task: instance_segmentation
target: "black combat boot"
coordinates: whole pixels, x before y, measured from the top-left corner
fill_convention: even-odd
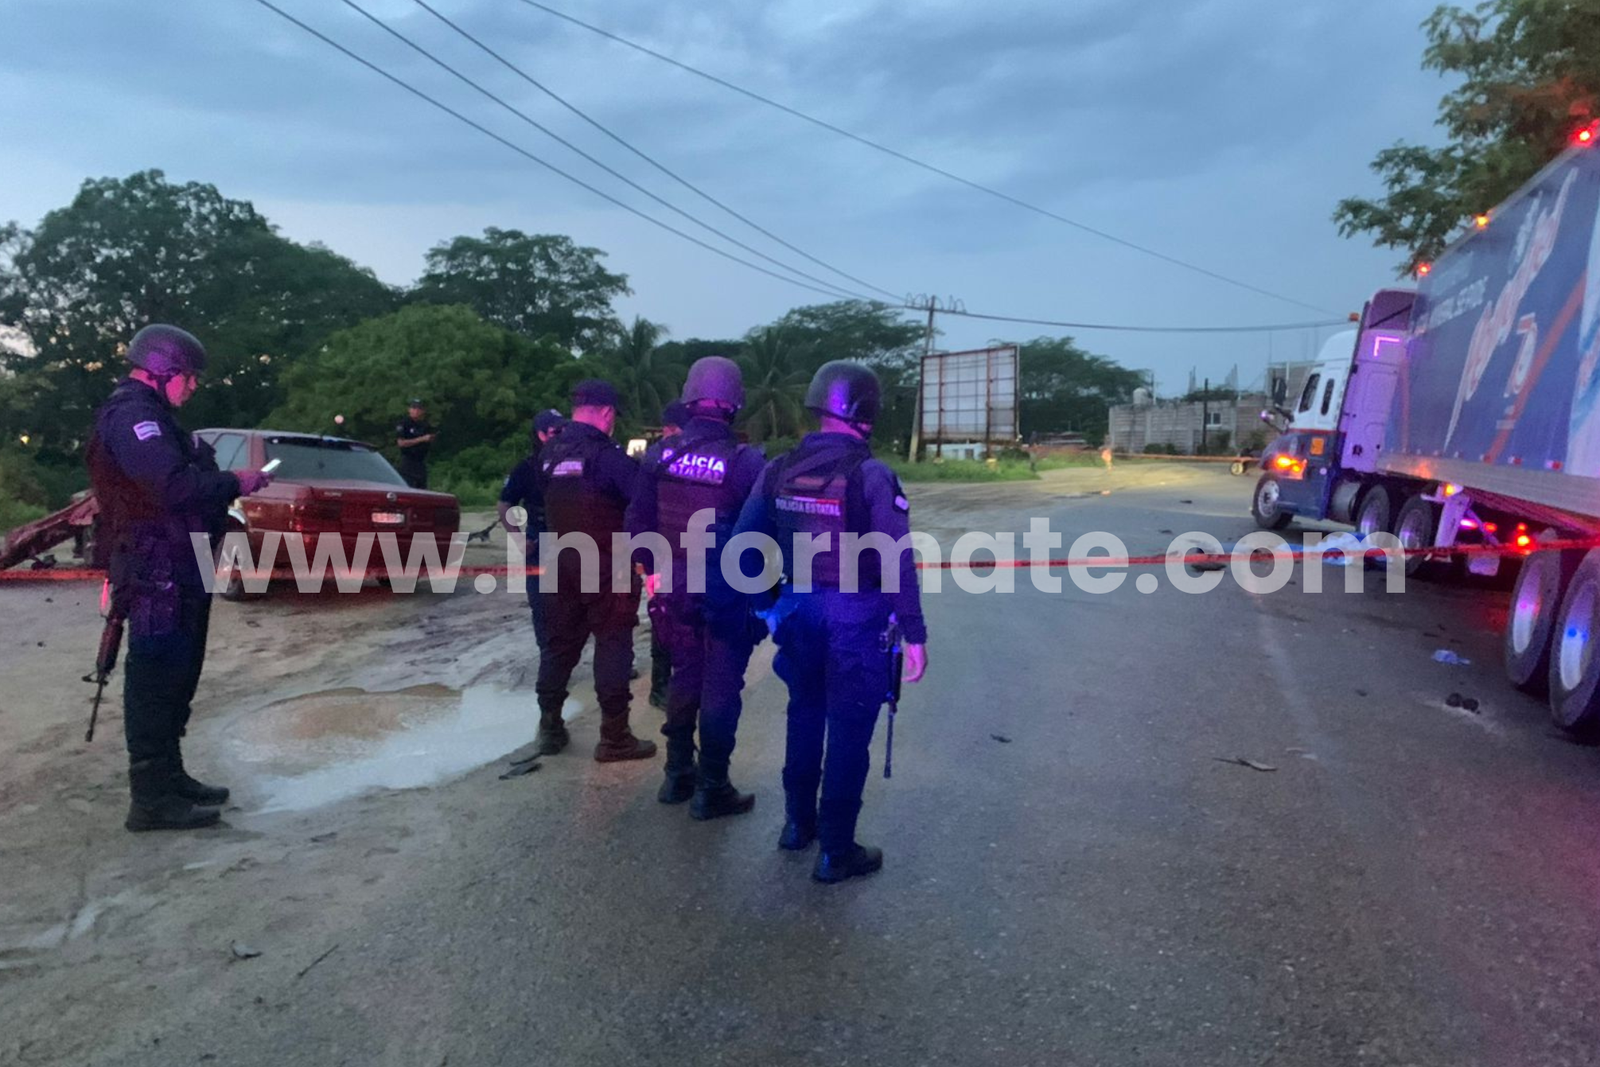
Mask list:
[[[819,807],[819,832],[821,847],[812,876],[817,882],[834,883],[875,872],[882,867],[882,851],[855,843],[855,832],[861,805],[859,797],[844,799],[828,796],[825,791]]]
[[[680,804],[689,801],[696,794],[696,778],[695,747],[691,737],[669,736],[667,741],[666,758],[663,783],[658,794],[658,801],[665,804]]]
[[[539,729],[534,740],[537,755],[551,755],[558,754],[570,744],[570,737],[559,710],[552,712],[541,712]]]
[[[785,794],[786,822],[778,841],[778,848],[789,851],[804,851],[815,841],[817,836],[817,781],[813,778],[803,782],[786,767],[783,776]]]
[[[171,783],[173,793],[198,805],[219,807],[227,803],[230,797],[230,790],[226,787],[210,785],[199,781],[190,776],[184,767],[181,754],[175,756],[176,770]]]
[[[192,829],[210,826],[220,822],[220,812],[216,807],[200,806],[175,791],[175,782],[180,771],[177,761],[169,758],[153,758],[134,761],[129,770],[131,801],[125,827],[132,832],[173,829]]]
[[[786,822],[778,840],[778,847],[783,850],[792,851],[805,851],[816,839],[815,821],[807,822],[799,820],[791,816]]]
[[[820,852],[812,874],[814,880],[821,883],[832,884],[874,873],[882,868],[883,856],[881,849],[852,843],[846,850]]]
[[[637,738],[629,728],[627,710],[608,714],[602,711],[601,738],[595,749],[594,757],[597,762],[616,762],[647,759],[653,757],[658,748],[653,741]]]
[[[708,758],[703,751],[690,813],[692,818],[701,821],[751,812],[755,802],[753,794],[743,793],[736,789],[729,780],[727,759]]]

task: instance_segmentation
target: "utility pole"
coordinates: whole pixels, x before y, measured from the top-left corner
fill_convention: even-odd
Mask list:
[[[1207,451],[1209,388],[1209,377],[1203,379],[1202,404],[1202,421],[1200,443],[1200,454],[1205,455]]]
[[[917,462],[922,443],[923,401],[924,389],[923,376],[933,353],[935,330],[935,314],[937,310],[955,310],[960,302],[952,298],[941,302],[938,297],[930,295],[907,297],[905,307],[909,310],[927,311],[924,351],[916,381],[916,395],[914,407],[914,419],[907,458],[909,462]]]

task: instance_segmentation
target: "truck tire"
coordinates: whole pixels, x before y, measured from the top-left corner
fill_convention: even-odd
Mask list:
[[[1600,655],[1596,654],[1600,639],[1600,549],[1591,549],[1586,553],[1573,574],[1557,615],[1549,658],[1549,706],[1555,723],[1576,738],[1586,741],[1600,740]]]
[[[1407,553],[1403,561],[1406,577],[1431,577],[1445,569],[1444,565],[1425,554],[1412,554],[1413,550],[1431,548],[1436,544],[1439,518],[1439,508],[1419,494],[1409,497],[1394,520],[1394,533]]]
[[[1533,554],[1523,561],[1510,597],[1504,636],[1504,664],[1507,678],[1515,688],[1537,695],[1546,695],[1549,686],[1552,639],[1561,602],[1582,554],[1575,552],[1546,551]]]
[[[1369,536],[1375,533],[1393,533],[1393,521],[1394,514],[1391,494],[1389,488],[1381,485],[1374,485],[1361,496],[1353,524],[1362,536]]]
[[[1278,530],[1287,527],[1293,516],[1281,507],[1281,489],[1275,476],[1269,473],[1264,473],[1258,482],[1252,497],[1252,515],[1258,526],[1265,530]]]

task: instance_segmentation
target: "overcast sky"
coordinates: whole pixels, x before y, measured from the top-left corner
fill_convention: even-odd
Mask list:
[[[557,7],[769,97],[1100,230],[1337,314],[1357,309],[1369,291],[1392,282],[1398,254],[1337,237],[1329,216],[1340,197],[1377,189],[1366,164],[1396,139],[1428,140],[1443,81],[1420,70],[1421,22],[1435,0],[984,0],[553,0]],[[250,0],[0,0],[0,217],[30,224],[70,199],[81,180],[154,167],[252,202],[290,238],[321,241],[397,284],[414,280],[432,243],[491,225],[567,235],[604,250],[636,291],[619,310],[665,323],[675,338],[735,336],[796,306],[826,299],[719,258],[594,197],[396,88]],[[1164,325],[1304,322],[1329,316],[1217,282],[987,197],[780,113],[513,0],[433,0],[436,7],[641,149],[808,253],[892,292],[956,296],[971,310],[1048,319]],[[823,272],[726,218],[595,132],[408,0],[359,0],[361,5],[653,191],[775,256]],[[297,16],[538,155],[661,217],[672,217],[463,86],[336,0],[274,0]],[[1317,343],[1309,330],[1268,336],[1144,336],[1073,330],[1083,345],[1132,367],[1155,368],[1164,392],[1183,389],[1189,375],[1259,377],[1269,354],[1302,356]],[[942,346],[956,348],[1068,331],[944,319]]]

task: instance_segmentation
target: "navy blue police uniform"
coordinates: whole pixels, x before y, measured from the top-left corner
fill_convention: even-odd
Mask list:
[[[499,497],[501,503],[523,507],[527,517],[523,529],[526,540],[525,551],[525,584],[537,646],[542,654],[547,653],[549,640],[544,598],[540,595],[539,568],[539,534],[546,530],[543,499],[540,487],[540,463],[542,447],[535,434],[531,453],[517,464],[507,477]]]
[[[723,581],[715,545],[725,545],[739,513],[766,464],[759,450],[739,442],[727,420],[714,417],[692,417],[681,433],[655,443],[644,458],[640,489],[627,513],[628,533],[658,532],[666,539],[671,553],[670,581],[650,601],[651,625],[669,652],[671,671],[663,733],[667,740],[666,778],[659,799],[674,804],[695,797],[694,816],[705,819],[749,807],[730,787],[728,773],[740,715],[744,676],[752,651],[765,631],[743,598],[720,597],[717,610],[704,590]],[[697,511],[711,510],[708,543],[697,562],[706,584],[697,590],[691,587],[689,561],[682,539]],[[653,556],[639,552],[648,569],[653,569]],[[700,737],[698,768],[695,757],[696,723]]]
[[[593,664],[596,693],[601,709],[601,741],[594,754],[601,761],[642,758],[654,753],[654,743],[636,739],[629,728],[634,629],[637,624],[641,586],[627,559],[621,562],[628,572],[625,592],[613,592],[613,535],[623,531],[626,508],[635,491],[639,467],[605,432],[575,420],[541,448],[538,482],[548,531],[557,536],[582,533],[592,539],[598,553],[598,589],[583,590],[581,558],[576,549],[542,555],[544,567],[555,569],[540,580],[548,633],[548,652],[541,660],[536,688],[541,712],[540,749],[558,752],[567,742],[561,714],[571,676],[590,635],[596,641]]]
[[[209,450],[202,450],[180,426],[164,396],[140,381],[124,378],[97,413],[87,460],[101,513],[99,550],[108,570],[116,605],[126,614],[128,639],[124,684],[124,733],[132,765],[159,765],[173,777],[183,776],[179,741],[185,734],[205,657],[211,600],[200,569],[226,520],[226,508],[241,492],[237,475],[218,470]],[[202,535],[198,549],[191,536]]]
[[[426,489],[428,478],[426,461],[433,442],[421,442],[401,449],[397,470],[411,488]],[[412,440],[430,435],[435,430],[426,419],[414,419],[408,414],[396,427],[397,440]]]
[[[869,747],[879,712],[889,691],[892,654],[884,639],[892,613],[906,642],[919,645],[927,640],[913,555],[909,547],[909,506],[895,474],[873,458],[867,442],[848,433],[808,434],[794,451],[770,463],[742,512],[734,534],[756,530],[775,538],[781,550],[784,579],[771,615],[779,651],[773,666],[789,689],[786,760],[783,775],[788,822],[782,847],[803,848],[815,833],[825,856],[850,856],[870,760]],[[856,592],[841,589],[840,535],[881,533],[905,546],[880,567],[880,552],[861,551]],[[828,549],[811,556],[809,592],[796,568],[795,539],[798,534],[829,534]],[[898,576],[898,590],[884,588],[885,572]]]

